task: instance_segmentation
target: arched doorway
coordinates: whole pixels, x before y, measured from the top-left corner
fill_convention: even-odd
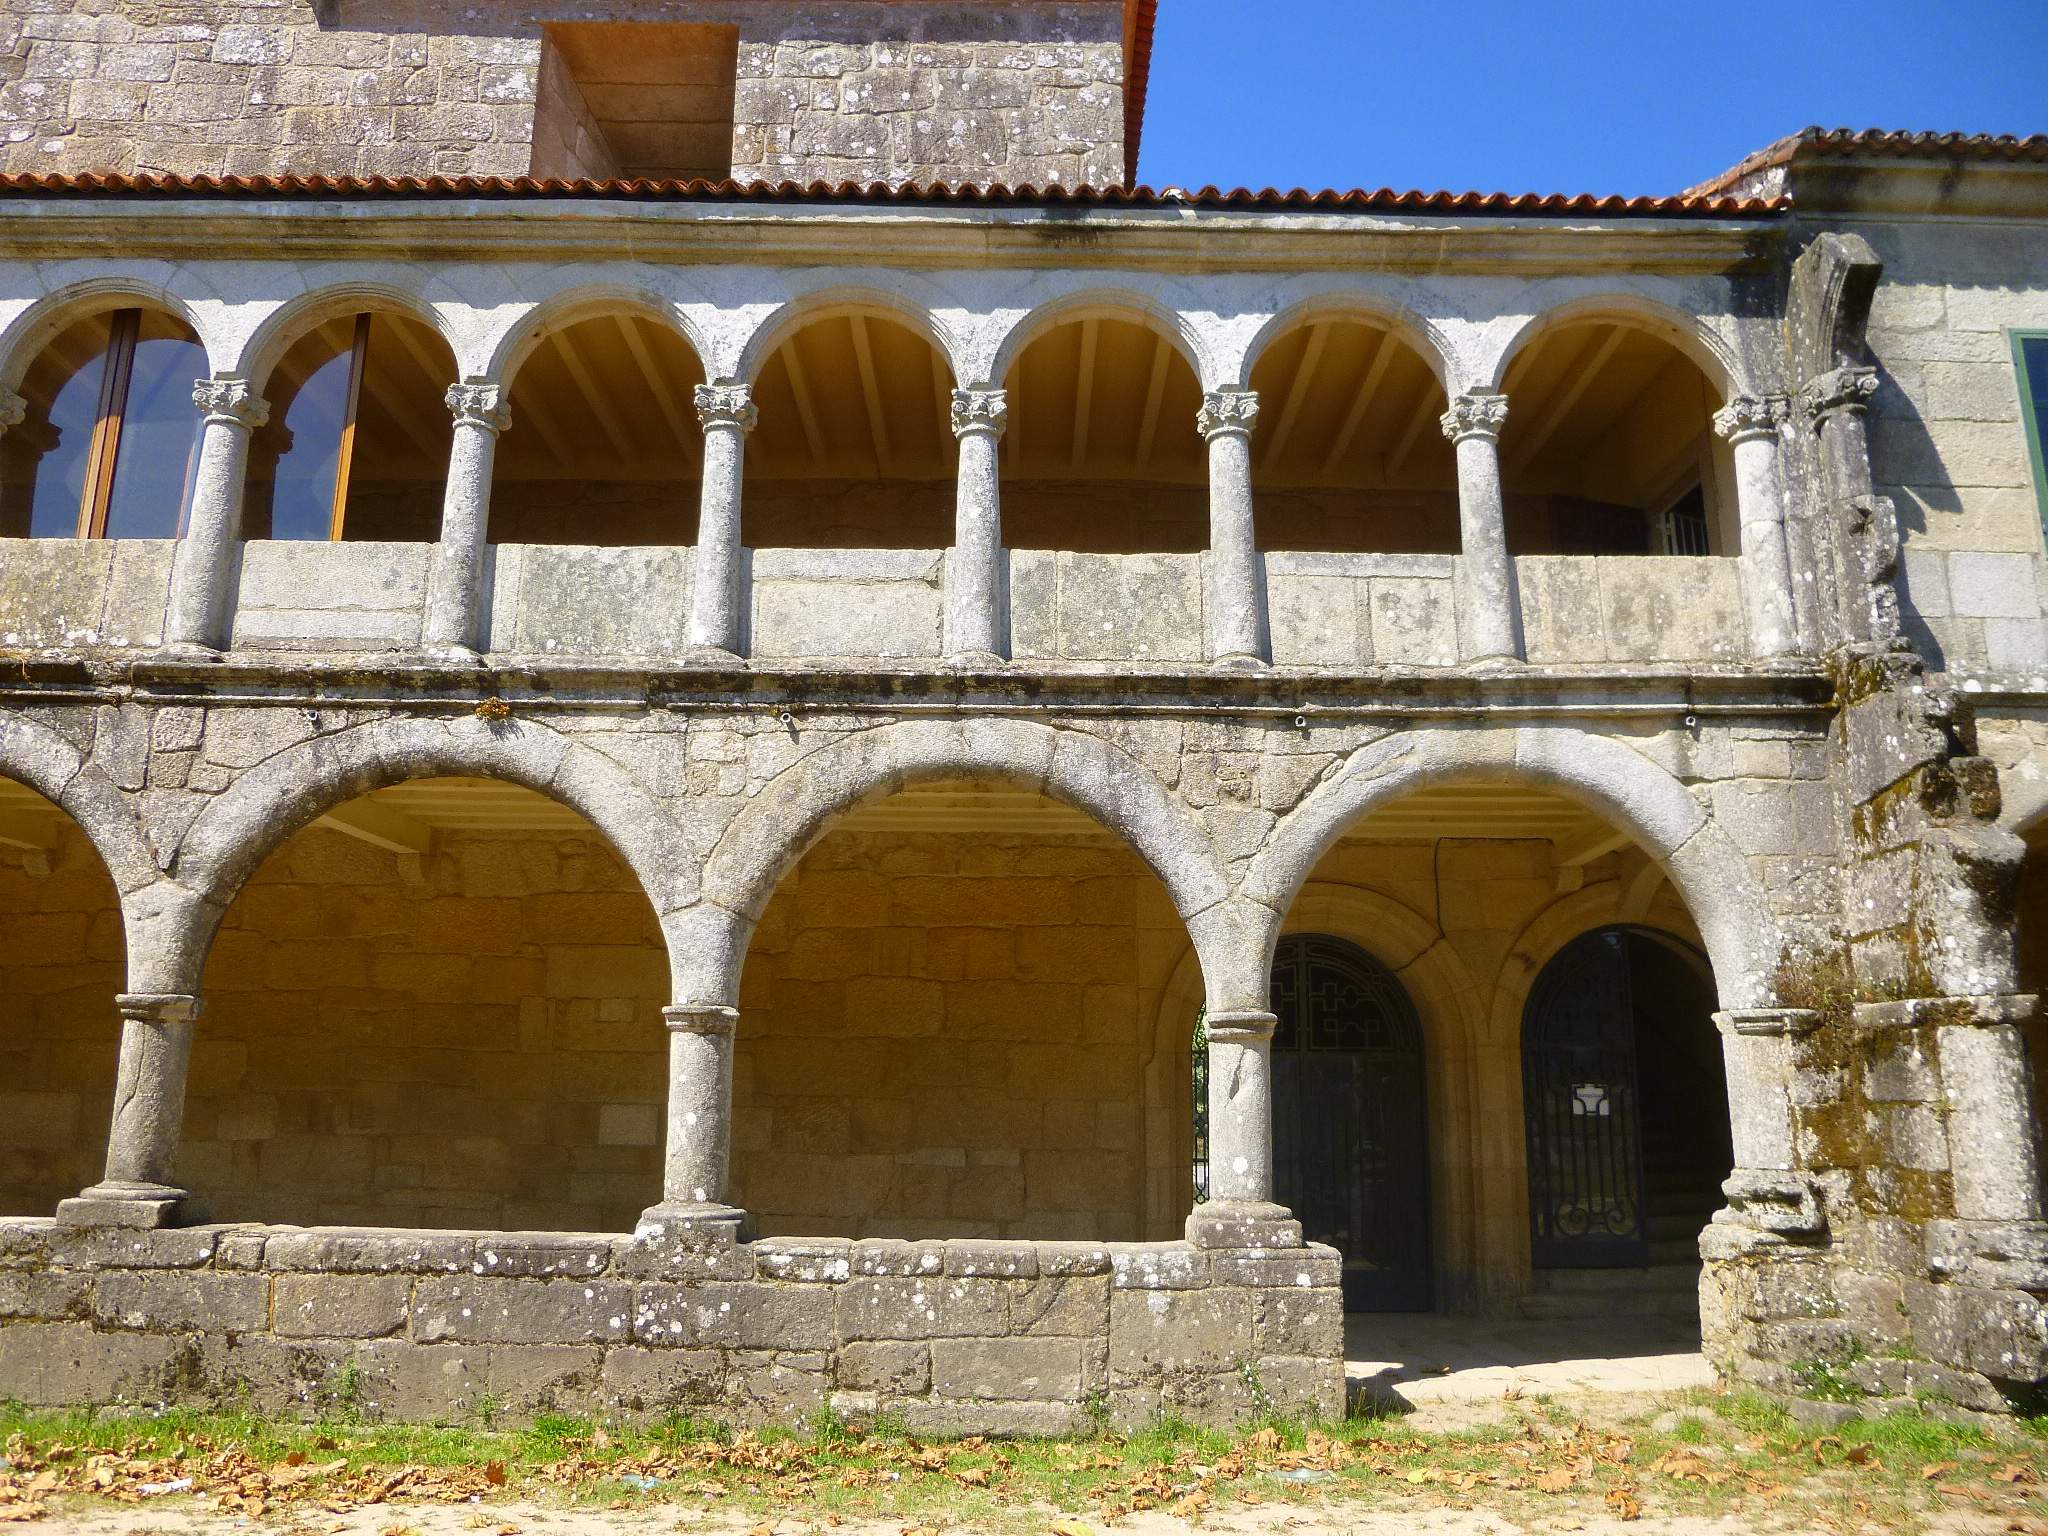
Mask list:
[[[1329,1243],[1342,1253],[1345,1306],[1348,1311],[1427,1311],[1432,1301],[1424,1066],[1420,1023],[1405,990],[1386,967],[1352,943],[1328,935],[1296,933],[1279,941],[1272,972],[1271,998],[1278,1021],[1272,1047],[1275,1198],[1295,1213],[1309,1241]]]
[[[1523,1016],[1523,1074],[1532,1262],[1537,1269],[1633,1268],[1696,1262],[1696,1237],[1719,1203],[1719,1187],[1732,1162],[1729,1115],[1718,1039],[1711,1018],[1716,996],[1705,957],[1688,944],[1650,928],[1611,924],[1566,943],[1544,968],[1530,991]]]

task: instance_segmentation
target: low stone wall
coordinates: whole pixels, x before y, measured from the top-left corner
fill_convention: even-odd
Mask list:
[[[893,1414],[915,1433],[1041,1434],[1086,1431],[1099,1419],[1139,1426],[1165,1414],[1227,1425],[1269,1413],[1335,1418],[1343,1409],[1341,1262],[1333,1249],[1202,1251],[1188,1245],[806,1239],[730,1245],[609,1235],[218,1226],[152,1231],[63,1227],[45,1219],[0,1221],[0,1397],[41,1406],[178,1403],[423,1421],[520,1421],[545,1412],[635,1419],[681,1412],[738,1424],[803,1423],[828,1406],[847,1416]]]

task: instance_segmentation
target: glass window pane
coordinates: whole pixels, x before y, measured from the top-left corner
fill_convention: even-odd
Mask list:
[[[260,432],[252,449],[251,478],[245,518],[246,536],[253,538],[324,540],[330,537],[334,494],[352,358],[353,320],[340,320],[323,327],[297,342],[279,363],[267,386],[272,410],[271,424]]]
[[[2048,432],[2048,422],[2042,422],[2042,415],[2048,412],[2048,336],[2023,337],[2021,345],[2026,367],[2027,382],[2036,412],[2036,421]]]
[[[104,376],[112,316],[109,311],[68,327],[45,348],[26,373],[21,392],[27,405],[23,422],[0,439],[0,535],[68,538],[76,535]]]
[[[113,488],[105,533],[109,538],[174,538],[182,532],[196,463],[202,417],[192,398],[194,382],[210,373],[204,351],[180,323],[155,313],[145,313],[136,346],[117,453]]]

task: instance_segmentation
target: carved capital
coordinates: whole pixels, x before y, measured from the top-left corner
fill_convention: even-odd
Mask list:
[[[1207,1015],[1205,1025],[1210,1043],[1253,1045],[1270,1042],[1277,1028],[1277,1016],[1269,1012],[1255,1011],[1213,1012]]]
[[[1780,395],[1736,396],[1713,415],[1714,430],[1735,445],[1755,439],[1775,437],[1780,427],[1789,417],[1790,398]]]
[[[449,387],[445,399],[458,427],[466,426],[486,430],[494,434],[504,432],[510,425],[510,411],[502,402],[502,392],[499,386],[492,384],[458,383]]]
[[[193,401],[203,412],[207,424],[225,424],[252,431],[265,425],[269,418],[269,404],[256,394],[247,380],[238,378],[196,379],[193,388]]]
[[[1234,434],[1248,436],[1253,428],[1259,407],[1258,396],[1254,391],[1213,391],[1206,394],[1197,419],[1198,429],[1205,440],[1221,435]]]
[[[190,1024],[197,1019],[203,1005],[199,997],[186,994],[124,994],[116,996],[117,1011],[124,1020],[162,1025]]]
[[[1007,394],[1005,390],[956,390],[951,395],[951,425],[957,437],[983,432],[1000,438],[1007,425]]]
[[[1508,397],[1500,394],[1462,394],[1451,399],[1449,408],[1440,418],[1440,425],[1445,437],[1456,443],[1471,437],[1497,439],[1503,430],[1508,414]]]
[[[26,402],[23,397],[11,391],[0,390],[0,433],[20,425],[25,418],[26,410]]]
[[[1865,411],[1878,386],[1878,370],[1870,366],[1843,366],[1814,378],[1801,391],[1799,401],[1801,409],[1817,422],[1843,411],[1858,415]]]
[[[703,385],[696,386],[694,397],[695,409],[704,428],[732,428],[744,433],[752,431],[758,420],[758,410],[752,401],[749,387],[743,384]]]
[[[693,1004],[665,1006],[662,1010],[665,1025],[671,1032],[730,1038],[736,1030],[738,1010],[730,1006]]]

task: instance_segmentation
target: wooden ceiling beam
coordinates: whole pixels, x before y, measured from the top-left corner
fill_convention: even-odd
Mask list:
[[[667,379],[660,370],[634,318],[621,312],[613,317],[624,344],[657,407],[675,438],[685,458],[695,463],[701,456],[702,432],[688,419]]]
[[[1348,452],[1384,379],[1398,346],[1391,332],[1382,332],[1365,377],[1324,462],[1323,472],[1326,477],[1332,474]]]
[[[856,311],[848,316],[858,375],[867,416],[878,474],[886,479],[893,456],[865,317]]]
[[[1099,340],[1099,322],[1093,317],[1081,321],[1080,353],[1077,368],[1070,468],[1079,470],[1087,456],[1092,420],[1092,398]]]
[[[1569,417],[1627,334],[1619,325],[1608,327],[1605,336],[1597,334],[1589,337],[1567,368],[1568,385],[1539,423],[1519,442],[1509,440],[1508,473],[1518,472],[1529,464]]]
[[[431,851],[433,833],[430,824],[409,814],[365,797],[347,803],[328,812],[316,821],[315,825],[339,832],[374,847],[390,852],[423,856]]]
[[[1171,345],[1163,335],[1155,335],[1155,344],[1145,401],[1137,440],[1135,468],[1141,472],[1151,461],[1165,388],[1171,361]]]
[[[1308,395],[1328,339],[1329,322],[1320,321],[1310,327],[1304,353],[1272,432],[1266,439],[1260,461],[1262,468],[1277,463],[1294,430],[1301,409]]]
[[[1442,413],[1438,408],[1435,392],[1425,387],[1417,408],[1409,420],[1385,466],[1385,476],[1390,482],[1413,450],[1424,427],[1433,423]]]
[[[553,339],[565,367],[620,461],[631,462],[641,457],[631,435],[627,431],[571,339],[568,330],[555,333]]]
[[[816,415],[807,379],[798,350],[800,334],[791,337],[781,350],[800,424],[815,467],[822,468],[826,461],[826,446]]]

